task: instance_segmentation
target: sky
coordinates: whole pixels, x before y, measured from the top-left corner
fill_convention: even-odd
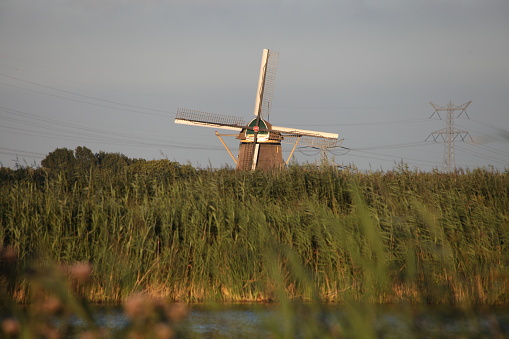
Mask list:
[[[454,142],[454,158],[457,168],[491,167],[503,171],[509,168],[509,2],[505,0],[192,0],[87,0],[0,0],[0,164],[7,167],[40,165],[42,159],[57,148],[87,147],[93,151],[118,152],[132,158],[166,159],[203,168],[235,165],[212,129],[173,123],[178,108],[243,117],[248,120],[252,117],[262,51],[266,48],[280,52],[270,120],[273,125],[336,133],[342,140],[341,146],[325,153],[330,161],[342,166],[366,170],[390,170],[403,164],[412,169],[427,171],[443,168],[446,145],[427,137],[446,127],[446,113],[436,114],[430,102],[440,106],[459,106],[471,101],[465,112],[455,111],[454,129],[468,133],[467,138]],[[320,150],[298,147],[292,161],[299,163],[320,162]],[[238,149],[238,139],[224,137],[234,154]],[[292,146],[284,143],[284,158],[289,156]]]

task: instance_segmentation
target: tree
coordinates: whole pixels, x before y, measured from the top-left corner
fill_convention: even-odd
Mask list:
[[[76,159],[74,155],[74,151],[66,148],[57,148],[52,152],[47,155],[41,162],[41,166],[47,169],[54,170],[63,170],[67,172],[73,171],[76,165]]]
[[[133,161],[123,154],[119,153],[108,153],[101,151],[95,155],[101,168],[110,170],[114,172],[118,172],[119,171],[128,165]]]
[[[86,147],[82,146],[78,146],[75,150],[74,154],[76,161],[76,168],[80,171],[89,171],[91,167],[95,167],[98,163],[98,161],[97,157],[93,154],[91,150]]]

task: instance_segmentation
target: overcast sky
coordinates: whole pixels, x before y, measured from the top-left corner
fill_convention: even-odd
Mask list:
[[[339,133],[343,147],[328,154],[336,163],[361,169],[388,170],[402,162],[425,171],[443,167],[444,145],[425,139],[433,132],[446,128],[446,122],[438,118],[430,102],[445,107],[449,102],[458,106],[472,100],[465,113],[453,120],[455,129],[469,132],[473,141],[455,143],[455,160],[458,167],[471,168],[490,166],[503,170],[509,167],[509,0],[340,0],[332,1],[284,0],[181,0],[167,1],[73,0],[0,0],[0,163],[11,168],[17,163],[38,166],[43,158],[55,148],[85,146],[94,151],[119,152],[133,158],[158,159],[166,158],[200,167],[234,165],[212,129],[173,124],[175,113],[179,107],[214,113],[241,116],[249,120],[252,116],[262,50],[268,48],[279,52],[279,63],[270,122],[274,125]],[[313,162],[320,157],[315,150],[300,149],[294,154],[298,163]],[[238,148],[238,140],[229,137],[228,143],[235,153]],[[292,147],[285,145],[285,157]]]

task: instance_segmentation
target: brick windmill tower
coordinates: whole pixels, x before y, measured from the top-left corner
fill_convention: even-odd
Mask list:
[[[278,53],[264,48],[263,52],[254,111],[255,118],[247,122],[242,117],[214,114],[185,109],[178,109],[174,123],[207,127],[226,130],[233,130],[237,134],[216,134],[236,164],[237,170],[270,170],[284,167],[289,161],[298,144],[308,146],[320,148],[331,148],[339,146],[338,134],[313,131],[274,126],[268,122],[271,107],[278,57]],[[236,159],[223,140],[221,136],[236,136],[240,141],[238,157]],[[287,160],[283,160],[281,140],[293,140],[294,146]]]

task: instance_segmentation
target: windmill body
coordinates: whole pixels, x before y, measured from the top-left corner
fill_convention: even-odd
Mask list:
[[[237,164],[237,170],[252,170],[256,169],[267,170],[274,168],[280,168],[284,166],[281,142],[282,138],[280,133],[271,131],[271,124],[260,118],[254,118],[248,125],[251,129],[244,129],[237,138],[241,139]]]
[[[268,121],[270,113],[275,78],[277,67],[278,53],[265,48],[263,52],[254,110],[255,118],[246,123],[244,119],[240,117],[215,114],[202,112],[186,109],[179,109],[174,123],[228,130],[237,132],[236,137],[240,142],[238,157],[235,159],[221,137],[222,135],[215,132],[236,163],[237,170],[270,170],[284,167],[289,160],[298,143],[306,145],[321,145],[321,147],[336,147],[339,141],[337,134],[273,126]],[[283,139],[295,140],[294,147],[286,163],[283,159],[281,143]]]

